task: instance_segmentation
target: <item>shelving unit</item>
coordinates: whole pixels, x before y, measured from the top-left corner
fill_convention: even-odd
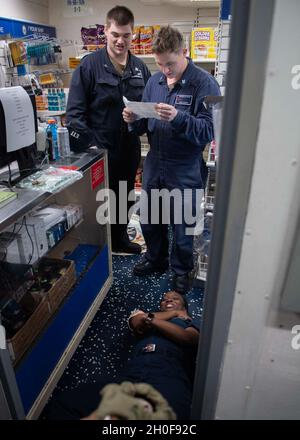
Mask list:
[[[193,59],[193,62],[197,64],[208,64],[213,63],[213,65],[216,61],[216,59],[202,59],[196,58],[198,59]]]
[[[37,111],[37,116],[42,118],[60,116],[64,115],[67,112],[65,111],[50,111],[44,110],[46,111]]]
[[[83,220],[77,223],[63,238],[57,245],[49,250],[46,257],[57,258],[70,258],[76,250],[82,260],[87,258],[85,248],[95,248],[94,255],[87,268],[81,275],[77,274],[77,279],[76,283],[53,314],[45,327],[27,350],[25,354],[14,367],[7,347],[0,351],[0,378],[4,388],[0,387],[0,401],[6,402],[5,408],[1,408],[0,420],[3,414],[10,414],[4,418],[29,419],[36,419],[39,415],[67,365],[104,298],[112,283],[112,272],[110,231],[108,225],[99,225],[96,219],[96,213],[98,206],[96,199],[96,193],[100,189],[108,186],[108,173],[106,151],[98,150],[85,153],[77,157],[73,164],[83,173],[83,178],[77,181],[56,194],[32,190],[18,190],[18,198],[3,208],[0,217],[0,233],[12,225],[19,219],[38,206],[59,205],[63,206],[71,203],[82,206],[83,214]],[[92,184],[97,166],[104,170],[103,179],[98,185]],[[4,328],[0,326],[2,333]]]
[[[216,146],[215,142],[212,142],[209,147],[208,156],[206,164],[208,168],[208,173],[207,184],[205,189],[204,202],[205,206],[204,229],[201,236],[197,240],[201,242],[200,249],[198,248],[196,275],[197,279],[203,282],[206,282],[206,278],[208,265],[209,249],[210,238],[212,221],[214,213],[215,192],[216,186]],[[229,49],[230,29],[230,20],[222,20],[221,14],[222,12],[220,8],[220,15],[219,17],[218,32],[217,59],[215,61],[215,70],[214,74],[220,86],[222,95],[224,95],[225,89],[225,82]]]
[[[216,59],[200,58],[199,58],[191,60],[195,63],[200,64],[204,64],[215,63],[216,61]],[[139,58],[153,61],[154,63],[155,61],[154,55],[148,54],[142,55],[138,54],[134,56],[136,56]]]

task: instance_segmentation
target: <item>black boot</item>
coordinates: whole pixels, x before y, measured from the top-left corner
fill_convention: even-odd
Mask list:
[[[172,285],[173,290],[183,295],[187,293],[191,288],[192,284],[192,281],[189,273],[188,273],[181,275],[177,275],[175,274],[173,278]]]
[[[119,243],[112,243],[112,253],[129,254],[140,254],[142,250],[142,249],[140,245],[136,243],[130,242],[129,238],[127,242],[127,240],[120,241]]]
[[[141,276],[149,275],[155,273],[163,273],[167,270],[169,265],[167,262],[160,265],[155,265],[149,261],[145,259],[143,261],[134,266],[133,273],[134,275]]]

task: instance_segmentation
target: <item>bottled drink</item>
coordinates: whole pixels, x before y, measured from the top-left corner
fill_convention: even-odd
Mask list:
[[[69,133],[67,128],[65,127],[59,127],[57,130],[57,136],[59,152],[60,157],[66,157],[70,156],[70,150]]]
[[[49,119],[48,122],[47,132],[49,136],[49,138],[51,134],[52,146],[53,158],[54,160],[58,160],[60,156],[59,154],[57,138],[57,129],[56,120],[54,119]]]
[[[63,88],[60,88],[59,95],[60,109],[61,111],[65,111],[66,109],[66,96]]]

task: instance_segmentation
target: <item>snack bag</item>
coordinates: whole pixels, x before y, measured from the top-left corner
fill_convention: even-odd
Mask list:
[[[161,28],[161,25],[153,25],[153,41],[154,39],[157,35]]]
[[[106,37],[104,31],[104,25],[96,24],[97,34],[98,45],[103,47],[106,43]]]
[[[139,26],[135,26],[133,30],[133,36],[131,49],[134,54],[140,54],[140,28]]]
[[[94,46],[98,45],[98,38],[97,31],[97,27],[93,27],[89,28],[82,27],[81,30],[81,35],[82,41],[84,45],[83,49],[87,49],[87,46]]]
[[[151,54],[152,52],[153,32],[153,27],[151,26],[142,26],[140,29],[140,38],[141,50],[141,54]]]

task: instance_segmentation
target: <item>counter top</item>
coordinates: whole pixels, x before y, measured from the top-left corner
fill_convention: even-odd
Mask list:
[[[65,166],[76,167],[76,170],[83,172],[93,164],[103,157],[105,153],[105,150],[92,147],[84,152],[75,154],[68,158],[64,158],[54,162],[51,166]]]
[[[51,196],[49,192],[26,189],[14,188],[15,192],[18,194],[17,198],[12,201],[0,209],[0,233],[4,230],[18,219],[47,198]],[[51,166],[74,166],[79,171],[83,172],[105,155],[105,151],[100,149],[90,149],[85,152],[77,154],[68,158],[56,162]]]

